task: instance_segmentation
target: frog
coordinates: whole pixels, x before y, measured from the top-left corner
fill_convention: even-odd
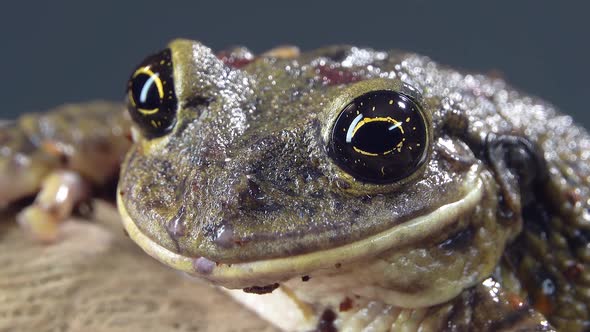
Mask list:
[[[77,206],[118,174],[115,198],[125,232],[148,254],[169,267],[217,286],[283,331],[500,331],[582,331],[590,329],[588,286],[590,207],[590,135],[547,101],[516,90],[500,77],[457,70],[440,64],[426,56],[399,50],[384,51],[337,44],[305,52],[288,45],[256,55],[243,46],[216,52],[196,40],[175,39],[162,50],[147,57],[131,72],[124,104],[102,102],[66,106],[45,114],[26,115],[4,127],[0,136],[0,205],[10,206],[23,197],[38,194],[34,201],[19,213],[19,224],[45,242],[59,241],[59,222],[75,211]]]

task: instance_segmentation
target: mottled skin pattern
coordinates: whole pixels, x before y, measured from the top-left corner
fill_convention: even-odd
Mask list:
[[[119,103],[101,102],[92,102],[81,105],[65,105],[47,113],[32,113],[21,116],[18,120],[0,125],[0,208],[4,207],[16,200],[36,193],[40,188],[43,178],[53,171],[60,169],[69,169],[81,174],[87,181],[97,186],[104,186],[116,176],[122,157],[129,147],[129,132],[130,120]]]
[[[590,137],[567,116],[560,115],[551,105],[513,90],[501,79],[455,71],[418,55],[398,51],[382,52],[345,46],[329,47],[297,55],[255,57],[242,47],[215,55],[198,42],[179,40],[171,43],[175,90],[178,103],[175,126],[167,135],[148,139],[138,130],[122,169],[118,193],[119,208],[131,237],[145,250],[168,265],[227,287],[271,291],[278,282],[280,291],[297,301],[310,322],[321,330],[374,328],[380,330],[407,328],[411,330],[552,330],[545,319],[561,331],[582,331],[590,328],[589,232]],[[361,183],[334,165],[327,152],[329,131],[342,106],[361,93],[377,89],[402,90],[404,83],[412,86],[429,122],[428,161],[409,178],[387,186]]]
[[[239,61],[239,70],[218,61],[208,49],[198,44],[179,41],[171,44],[179,104],[178,121],[172,133],[154,141],[140,141],[129,154],[121,181],[122,203],[141,232],[171,252],[196,259],[191,267],[162,259],[172,265],[231,287],[272,284],[297,276],[313,274],[315,269],[330,270],[329,263],[303,263],[279,273],[243,275],[233,278],[211,275],[218,266],[306,254],[340,246],[401,225],[466,195],[464,185],[474,172],[486,188],[477,206],[446,228],[423,232],[410,241],[395,240],[390,249],[360,255],[364,260],[374,258],[386,262],[377,268],[387,276],[363,276],[361,280],[398,293],[382,301],[390,304],[423,306],[439,303],[486,278],[499,260],[506,240],[514,241],[524,222],[526,231],[506,250],[505,265],[524,283],[510,286],[512,291],[529,296],[533,304],[559,327],[584,330],[588,316],[583,282],[587,242],[583,231],[589,170],[582,158],[587,158],[588,137],[582,129],[571,126],[571,118],[558,115],[551,106],[510,89],[503,81],[479,75],[467,75],[441,67],[425,57],[394,51],[387,53],[347,47],[324,48],[291,59],[263,58]],[[340,109],[339,98],[349,101],[356,93],[345,87],[364,83],[362,91],[390,86],[399,90],[399,79],[422,92],[424,107],[432,118],[431,154],[425,168],[403,183],[383,186],[359,183],[333,165],[326,152],[327,133]],[[521,135],[533,146],[521,161],[502,142]],[[417,292],[423,300],[409,299],[398,304],[399,293]],[[339,274],[366,268],[351,259]],[[461,282],[446,285],[441,275]],[[225,56],[235,61],[243,50]],[[581,270],[571,279],[571,267]],[[451,243],[457,238],[468,243],[459,245]],[[216,268],[206,264],[206,260],[216,262]],[[535,160],[538,153],[546,163]],[[207,102],[191,102],[196,97]]]

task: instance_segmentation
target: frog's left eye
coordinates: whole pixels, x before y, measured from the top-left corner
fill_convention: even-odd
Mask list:
[[[128,107],[131,116],[147,137],[155,137],[164,135],[171,130],[175,122],[177,103],[177,99],[174,92],[173,69],[170,49],[167,49],[145,59],[133,73],[128,83]]]
[[[330,155],[338,166],[356,179],[365,182],[379,184],[393,183],[405,179],[418,170],[425,163],[428,141],[428,126],[420,106],[414,99],[400,92],[388,90],[369,91],[355,98],[341,110],[332,128],[330,140]]]

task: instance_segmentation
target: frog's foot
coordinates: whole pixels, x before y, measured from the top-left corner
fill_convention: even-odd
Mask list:
[[[89,187],[79,174],[71,171],[59,170],[51,173],[42,181],[41,189],[32,205],[26,208],[18,214],[17,219],[19,223],[31,236],[34,240],[46,243],[50,243],[56,241],[59,236],[59,224],[71,215],[74,208],[78,203],[89,197]]]
[[[130,120],[121,104],[98,101],[79,104],[68,104],[43,113],[26,114],[13,121],[3,123],[0,128],[0,210],[6,209],[11,211],[27,198],[37,195],[35,202],[19,214],[18,221],[37,239],[46,242],[54,241],[57,237],[59,222],[69,216],[78,202],[85,198],[90,187],[100,189],[107,186],[118,173],[119,165],[130,144],[128,137]]]

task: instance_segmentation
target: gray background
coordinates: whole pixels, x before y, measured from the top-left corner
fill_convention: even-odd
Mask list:
[[[3,77],[0,81],[0,118],[11,118],[22,112],[40,110],[65,102],[80,101],[97,98],[121,99],[130,70],[146,55],[163,47],[167,41],[175,37],[196,38],[216,50],[241,43],[259,52],[277,45],[289,43],[308,49],[331,43],[347,43],[383,49],[395,48],[411,50],[428,55],[440,62],[468,70],[482,72],[498,71],[516,87],[548,100],[590,129],[590,118],[586,103],[590,90],[590,48],[588,7],[583,0],[576,3],[531,1],[360,1],[348,2],[306,1],[238,2],[218,1],[206,3],[171,1],[22,1],[2,6],[0,17],[0,66]]]

